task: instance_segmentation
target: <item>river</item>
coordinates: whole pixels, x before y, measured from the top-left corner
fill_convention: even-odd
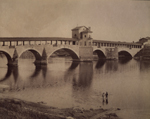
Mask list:
[[[7,61],[5,57],[0,59],[0,85],[9,87],[9,91],[1,92],[1,94],[29,101],[38,102],[43,102],[48,105],[60,108],[75,107],[84,108],[86,109],[103,107],[104,108],[121,108],[119,115],[128,119],[150,119],[150,62],[146,61],[128,60],[109,60],[105,61],[103,60],[99,61],[87,62],[72,62],[70,58],[50,58],[47,66],[39,66],[35,67],[33,63],[34,59],[19,59],[19,66],[14,68],[7,67]],[[108,91],[108,100],[102,98],[102,93]]]

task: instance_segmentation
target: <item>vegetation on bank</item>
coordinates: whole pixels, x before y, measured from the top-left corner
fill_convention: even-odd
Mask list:
[[[99,109],[92,109],[88,110],[71,108],[61,109],[47,106],[43,104],[43,102],[36,103],[24,101],[17,99],[1,98],[0,101],[0,118],[3,119],[119,119],[119,117],[114,113],[109,113],[109,110],[105,110],[101,108]]]

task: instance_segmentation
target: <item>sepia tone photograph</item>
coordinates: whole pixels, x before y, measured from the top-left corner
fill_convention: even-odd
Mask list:
[[[150,119],[150,0],[0,0],[0,119]]]

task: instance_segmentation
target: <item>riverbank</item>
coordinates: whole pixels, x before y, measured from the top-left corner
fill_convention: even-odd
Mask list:
[[[119,109],[101,109],[103,108],[97,109],[92,109],[88,110],[75,108],[69,108],[61,109],[53,107],[48,106],[42,102],[35,103],[33,102],[24,101],[19,99],[12,98],[8,98],[4,97],[6,98],[0,98],[0,118],[3,119],[121,119],[113,112],[115,111],[119,111]]]

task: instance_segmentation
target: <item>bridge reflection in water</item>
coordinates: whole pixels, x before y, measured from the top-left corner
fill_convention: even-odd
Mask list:
[[[9,67],[8,66],[7,71],[4,77],[0,79],[0,83],[5,81],[9,79],[12,74],[13,76],[14,82],[17,82],[18,77],[19,73],[18,71],[18,67]]]
[[[51,71],[47,65],[35,65],[35,67],[32,73],[28,76],[23,76],[23,74],[19,74],[19,67],[7,67],[7,71],[5,75],[5,76],[0,79],[0,83],[3,83],[11,81],[11,83],[9,83],[12,89],[12,84],[17,84],[17,86],[21,88],[30,87],[36,87],[36,85],[40,85],[41,81],[43,81],[42,85],[45,86],[49,85],[48,83],[50,83],[49,81],[54,79],[57,78],[52,76],[53,72],[54,71]],[[93,76],[93,62],[72,62],[67,65],[70,65],[67,70],[66,70],[62,76],[57,76],[63,78],[65,82],[72,80],[73,89],[75,90],[78,88],[90,88],[92,82]],[[122,59],[120,60],[113,61],[111,60],[98,60],[96,64],[95,65],[95,69],[98,70],[100,69],[103,72],[107,73],[111,71],[118,71],[118,62],[120,64],[124,64],[128,63],[131,59]],[[22,79],[22,77],[26,77],[26,78],[21,85],[19,85],[20,81],[17,81]],[[144,62],[143,65],[142,64],[141,69],[144,65],[145,68]],[[26,72],[26,69],[23,71]],[[119,70],[123,70],[121,69],[119,69]],[[46,83],[46,81],[48,81],[48,82]],[[13,75],[13,79],[12,77]],[[59,72],[58,73],[59,75]],[[14,88],[15,90],[15,87]]]

